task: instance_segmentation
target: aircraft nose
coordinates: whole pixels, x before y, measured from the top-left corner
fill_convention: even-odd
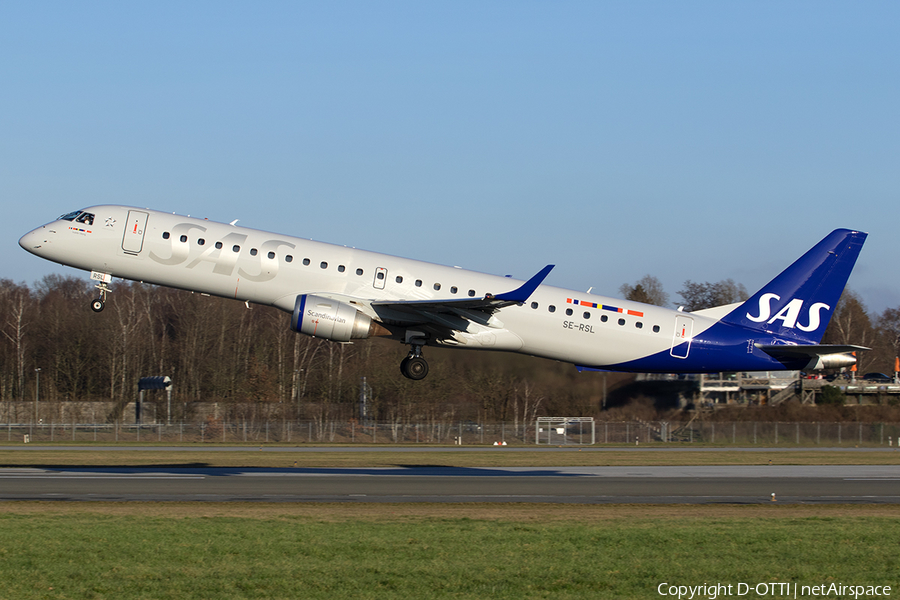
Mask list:
[[[30,232],[22,236],[19,241],[20,246],[27,251],[34,253],[42,247],[46,243],[44,227],[41,227]]]

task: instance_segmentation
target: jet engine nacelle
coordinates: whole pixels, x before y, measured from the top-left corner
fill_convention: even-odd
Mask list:
[[[348,304],[327,298],[314,295],[305,294],[297,296],[291,322],[291,329],[312,336],[340,342],[346,342],[352,339],[366,338],[370,336],[375,325],[370,318]]]

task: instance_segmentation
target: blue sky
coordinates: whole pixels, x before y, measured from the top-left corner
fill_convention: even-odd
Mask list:
[[[7,214],[0,249],[0,277],[31,283],[50,273],[79,274],[29,255],[16,245],[19,235],[65,212],[96,203],[120,203],[182,213],[426,260],[526,279],[547,263],[558,264],[547,283],[616,296],[619,287],[649,274],[658,277],[674,302],[684,281],[716,281],[732,277],[753,292],[834,228],[847,227],[871,233],[849,285],[874,312],[900,305],[900,282],[894,274],[900,247],[900,4],[884,2],[153,2],[0,2],[0,198]]]

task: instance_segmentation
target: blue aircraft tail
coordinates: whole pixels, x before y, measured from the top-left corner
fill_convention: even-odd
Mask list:
[[[839,228],[830,234],[745,302],[726,316],[720,321],[791,339],[804,344],[819,344],[868,234]]]

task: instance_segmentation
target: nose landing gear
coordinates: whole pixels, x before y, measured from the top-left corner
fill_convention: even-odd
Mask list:
[[[91,278],[100,282],[95,286],[99,291],[99,298],[92,300],[90,306],[92,311],[99,313],[104,309],[106,300],[107,294],[111,292],[108,283],[112,280],[112,276],[108,274],[95,272],[91,271]]]

